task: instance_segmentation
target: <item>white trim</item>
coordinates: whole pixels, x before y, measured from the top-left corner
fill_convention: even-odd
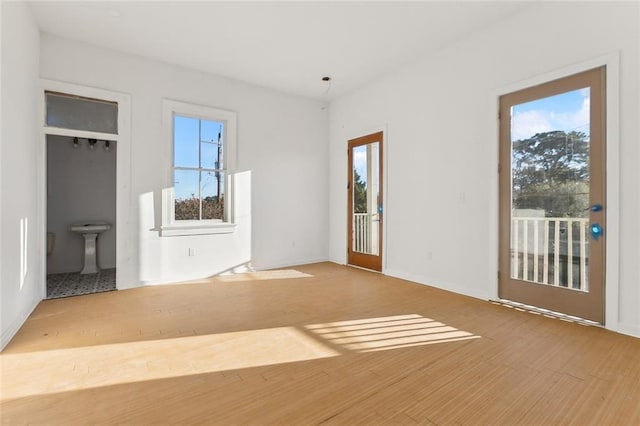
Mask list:
[[[16,318],[14,318],[9,327],[5,329],[0,337],[0,352],[4,350],[26,321],[36,308],[40,302],[40,300],[35,300],[28,310],[23,311],[22,315]]]
[[[616,330],[615,331],[619,333],[635,337],[640,338],[640,326],[633,324],[631,324],[619,322]]]
[[[4,333],[0,333],[0,353],[16,332],[11,331],[13,328],[13,324],[6,329]],[[2,96],[0,96],[0,165],[2,164],[2,147],[4,146],[2,132],[3,127]],[[3,209],[0,207],[0,241],[3,241],[2,223]],[[4,257],[2,255],[2,246],[0,243],[0,277],[2,277],[3,261]],[[0,173],[0,206],[3,202],[2,191],[2,173]],[[0,95],[2,94],[2,70],[4,67],[0,63]],[[2,8],[3,10],[2,4],[0,4],[0,34],[2,34]],[[2,50],[1,43],[0,44],[0,51]],[[0,53],[0,59],[1,57],[1,51]],[[37,237],[35,241],[38,241]],[[1,330],[4,327],[0,327]]]
[[[252,262],[250,265],[252,271],[260,271],[273,269],[288,268],[295,268],[296,266],[312,264],[326,262],[337,263],[332,261],[327,257],[323,257],[319,258],[311,258],[295,260],[284,262],[279,262],[262,264],[254,265]]]
[[[497,89],[493,94],[497,97],[551,81],[566,77],[595,68],[602,66],[607,66],[607,68],[615,63],[615,69],[619,67],[620,52],[614,52],[607,55],[600,56],[596,58],[578,63],[566,66],[547,73],[535,76],[521,81],[515,82]]]
[[[137,282],[132,262],[134,242],[131,203],[132,194],[131,189],[131,145],[130,141],[131,113],[131,100],[128,94],[53,80],[41,79],[40,114],[38,125],[41,129],[41,143],[39,147],[38,189],[40,204],[38,215],[38,235],[45,235],[47,227],[46,206],[46,138],[47,134],[111,140],[118,142],[116,165],[116,225],[116,284],[119,289],[131,287],[123,283]],[[71,94],[79,96],[105,100],[118,103],[118,134],[108,134],[97,132],[90,132],[46,126],[46,114],[45,91],[53,91]],[[42,282],[42,298],[46,299],[46,255],[41,258]],[[42,253],[46,253],[46,247],[43,247]],[[46,238],[43,238],[44,243],[46,246]]]
[[[414,283],[431,287],[479,299],[485,301],[489,300],[490,298],[487,292],[481,290],[474,287],[471,288],[463,286],[457,283],[451,282],[444,282],[432,281],[423,275],[417,274],[407,273],[403,271],[394,269],[387,269],[384,274],[385,275],[409,281]]]
[[[236,169],[237,147],[237,112],[214,107],[184,102],[168,99],[163,99],[163,129],[165,132],[165,136],[169,142],[168,147],[171,147],[171,158],[169,158],[172,165],[173,153],[172,126],[173,124],[172,113],[176,112],[205,120],[213,120],[225,122],[225,132],[226,136],[225,157],[226,169],[229,174]]]
[[[607,230],[605,292],[605,328],[620,331],[619,313],[620,255],[620,184],[621,177],[620,170],[620,125],[619,121],[620,113],[620,53],[617,52],[608,56],[605,61],[606,69],[606,177],[606,224]]]
[[[202,235],[229,233],[235,232],[237,224],[226,222],[215,222],[207,223],[207,221],[186,221],[186,223],[176,223],[169,225],[163,225],[160,232],[160,236],[179,236]]]
[[[50,135],[54,135],[76,137],[86,139],[109,140],[117,140],[117,134],[105,133],[89,131],[52,127],[45,126],[45,133]]]
[[[620,329],[619,318],[619,274],[620,220],[619,216],[620,196],[620,164],[619,113],[620,95],[619,91],[620,71],[620,52],[616,51],[596,58],[562,68],[502,87],[492,94],[492,103],[496,108],[491,112],[495,114],[494,138],[495,168],[495,187],[491,194],[492,212],[490,250],[493,263],[498,271],[498,252],[499,248],[498,237],[499,232],[498,197],[499,176],[497,172],[497,161],[499,153],[499,122],[497,116],[499,96],[602,66],[606,66],[606,206],[607,234],[605,276],[605,328],[616,331]],[[493,299],[498,299],[498,284],[497,273],[494,273],[491,282],[490,294]]]
[[[233,223],[233,200],[230,176],[234,173],[236,167],[237,149],[237,112],[201,105],[166,99],[162,99],[162,106],[163,121],[162,126],[164,137],[165,176],[164,189],[162,193],[162,223],[160,236],[175,236],[202,235],[234,232],[236,227]],[[224,153],[225,195],[227,199],[224,206],[226,221],[191,221],[180,223],[175,221],[173,177],[174,170],[173,166],[174,160],[173,120],[174,114],[189,116],[203,120],[220,121],[224,123]]]

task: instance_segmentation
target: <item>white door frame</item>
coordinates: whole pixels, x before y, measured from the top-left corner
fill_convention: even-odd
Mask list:
[[[40,104],[39,124],[41,129],[41,142],[38,149],[38,197],[39,201],[38,218],[38,235],[45,236],[43,240],[41,261],[42,281],[42,299],[46,299],[46,260],[47,200],[46,184],[47,180],[46,137],[50,135],[75,136],[84,138],[107,139],[117,141],[116,162],[116,282],[117,288],[128,288],[133,281],[131,262],[132,234],[131,211],[131,146],[130,142],[131,120],[131,102],[128,94],[52,80],[40,79],[41,83],[39,100]],[[118,106],[118,135],[51,127],[46,127],[46,112],[45,91],[61,92],[79,96],[117,102]]]
[[[499,111],[499,96],[543,83],[606,65],[606,205],[606,227],[607,237],[606,241],[605,280],[605,328],[620,332],[619,315],[619,286],[620,208],[620,155],[619,105],[620,95],[619,91],[620,71],[620,52],[615,52],[576,64],[570,65],[563,68],[500,88],[493,95],[493,100],[496,107],[495,111]],[[492,253],[494,264],[498,266],[498,252],[499,248],[498,239],[498,192],[499,176],[496,172],[496,191],[492,196],[495,209],[492,237]],[[496,119],[494,146],[496,164],[499,154],[499,120]],[[498,300],[498,282],[496,273],[491,290],[491,294],[494,299]]]

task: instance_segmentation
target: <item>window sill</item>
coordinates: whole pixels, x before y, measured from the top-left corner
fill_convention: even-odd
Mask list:
[[[225,222],[221,222],[210,224],[200,223],[178,224],[165,225],[161,227],[160,236],[183,236],[200,235],[223,234],[232,233],[236,230],[237,224]]]

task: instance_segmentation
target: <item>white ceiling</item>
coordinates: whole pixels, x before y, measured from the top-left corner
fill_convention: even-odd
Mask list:
[[[355,89],[400,66],[521,10],[526,3],[514,2],[456,2],[395,2],[221,2],[215,1],[183,2],[113,2],[67,2],[48,1],[30,3],[39,26],[44,32],[235,79],[318,100],[330,100]],[[320,80],[325,75],[332,76],[331,87]]]

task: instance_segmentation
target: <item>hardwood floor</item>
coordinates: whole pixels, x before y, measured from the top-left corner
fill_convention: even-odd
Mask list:
[[[2,423],[71,424],[107,423],[242,424],[515,424],[640,425],[640,339],[501,306],[370,272],[322,262],[279,271],[215,278],[196,283],[152,287],[43,301],[1,355]]]

